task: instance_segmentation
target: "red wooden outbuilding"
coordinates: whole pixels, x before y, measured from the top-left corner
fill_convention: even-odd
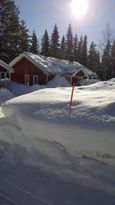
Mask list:
[[[13,72],[11,76],[11,81],[27,85],[39,84],[40,85],[45,85],[51,80],[55,77],[56,74],[63,76],[72,83],[73,81],[75,84],[76,85],[80,85],[82,80],[88,78],[89,78],[90,74],[92,76],[94,73],[79,63],[77,62],[72,62],[68,60],[62,60],[51,57],[46,57],[34,54],[28,52],[24,52],[14,59],[10,64],[10,66],[12,66],[14,70],[14,74]]]
[[[23,52],[25,53],[21,54],[13,60],[10,64],[13,68],[14,69],[14,73],[11,76],[11,81],[18,82],[16,83],[21,83],[27,85],[39,84],[40,85],[46,85],[55,75],[54,73],[50,72],[49,71],[45,66],[41,64],[39,60],[39,56],[37,55],[32,54],[27,52]]]

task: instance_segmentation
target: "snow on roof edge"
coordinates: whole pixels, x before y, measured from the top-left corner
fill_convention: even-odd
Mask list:
[[[88,76],[88,74],[85,70],[85,68],[84,70],[82,66],[80,69],[79,67],[79,71],[78,69],[75,73],[74,72],[72,76],[74,77],[80,70],[82,70],[86,76],[87,78]]]
[[[13,68],[9,65],[3,61],[1,59],[0,61],[0,66],[4,67],[7,71],[12,72],[13,72]]]
[[[50,74],[49,73],[46,69],[43,69],[45,68],[38,63],[39,62],[36,63],[30,56],[29,54],[28,56],[28,52],[24,52],[24,53],[19,54],[19,56],[18,56],[10,62],[10,65],[13,66],[20,60],[25,57],[27,59],[36,66],[40,69],[46,74]]]

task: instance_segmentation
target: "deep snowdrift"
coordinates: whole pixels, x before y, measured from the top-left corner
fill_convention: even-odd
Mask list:
[[[76,87],[74,94],[74,103],[71,111],[69,105],[71,91],[71,87],[46,88],[21,96],[12,99],[6,102],[1,108],[0,131],[0,185],[0,191],[11,197],[15,202],[15,204],[36,204],[75,205],[87,205],[91,204],[95,205],[100,204],[109,205],[107,204],[115,205],[115,199],[115,133],[115,80],[113,79],[107,82],[99,82],[95,84],[87,86]]]
[[[33,117],[38,119],[52,121],[52,120],[58,122],[58,123],[62,121],[67,123],[80,123],[81,126],[84,126],[82,120],[87,126],[87,123],[94,123],[94,127],[96,127],[96,124],[101,126],[105,129],[107,125],[114,129],[115,117],[115,111],[114,107],[115,99],[115,86],[114,79],[104,82],[100,82],[86,86],[75,87],[73,99],[73,105],[71,111],[69,106],[72,87],[61,87],[60,81],[60,77],[57,76],[50,84],[50,88],[43,88],[33,92],[12,99],[6,103],[7,107],[14,105],[25,115],[27,115],[31,118]],[[55,87],[55,82],[59,82],[59,87],[55,88],[51,88],[54,86]],[[62,84],[67,84],[66,80],[62,80]]]

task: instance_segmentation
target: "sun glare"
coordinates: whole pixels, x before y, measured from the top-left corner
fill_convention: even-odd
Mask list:
[[[72,0],[71,6],[73,15],[76,17],[80,18],[86,15],[88,11],[88,1],[86,0]]]

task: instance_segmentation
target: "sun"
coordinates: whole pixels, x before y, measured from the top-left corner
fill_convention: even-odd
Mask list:
[[[71,4],[72,12],[75,17],[80,18],[86,15],[88,11],[88,1],[86,0],[72,0]]]

